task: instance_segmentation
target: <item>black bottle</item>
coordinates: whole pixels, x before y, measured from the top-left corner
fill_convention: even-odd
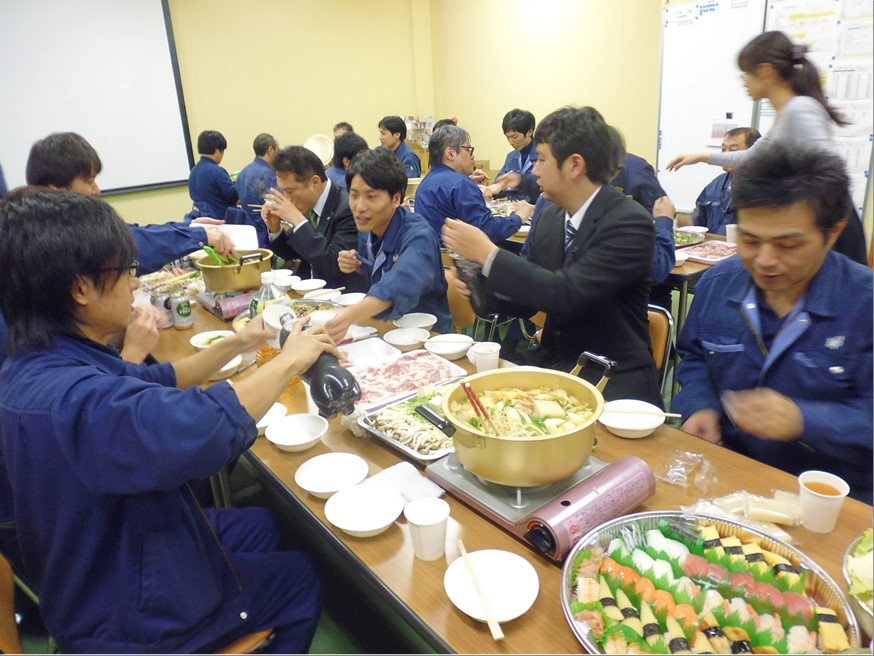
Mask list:
[[[323,351],[315,362],[301,377],[310,387],[311,398],[319,410],[319,414],[327,418],[333,417],[340,412],[351,414],[354,409],[354,403],[361,398],[361,391],[358,382],[348,370],[341,366],[335,355]],[[280,348],[283,347],[294,326],[295,316],[293,312],[289,312],[281,317],[280,322],[282,326],[279,337]]]

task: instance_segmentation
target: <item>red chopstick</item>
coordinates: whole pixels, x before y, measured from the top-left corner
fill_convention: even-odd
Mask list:
[[[498,431],[489,414],[485,407],[476,393],[472,388],[468,382],[462,382],[461,385],[467,396],[476,414],[484,419],[495,434],[497,435]]]

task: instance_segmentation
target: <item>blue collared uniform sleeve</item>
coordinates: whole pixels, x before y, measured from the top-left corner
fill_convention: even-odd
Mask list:
[[[654,285],[663,283],[675,265],[675,246],[673,226],[673,219],[669,217],[657,217],[654,221],[656,240],[653,256],[653,266],[652,277]]]
[[[505,217],[500,217],[493,215],[486,204],[478,187],[473,181],[466,177],[461,184],[454,186],[452,193],[456,196],[453,203],[460,213],[460,218],[483,231],[493,243],[498,243],[518,232],[522,222],[521,218],[515,214]]]
[[[422,170],[420,158],[411,147],[408,147],[401,157],[401,160],[404,165],[409,178],[416,178],[421,177]]]
[[[180,223],[171,222],[159,225],[137,226],[131,226],[131,233],[137,247],[141,275],[159,270],[164,265],[182,257],[200,248],[200,243],[208,243],[205,228],[196,226],[187,226]]]

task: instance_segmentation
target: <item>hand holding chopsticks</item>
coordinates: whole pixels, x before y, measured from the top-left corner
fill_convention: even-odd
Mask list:
[[[461,539],[458,539],[457,544],[470,580],[476,594],[480,601],[492,636],[495,641],[503,640],[505,636],[499,624],[493,614],[488,600],[481,587],[472,563]]]
[[[484,424],[487,424],[494,434],[498,435],[498,430],[491,418],[487,410],[476,393],[472,388],[468,382],[462,382],[461,387],[465,392],[473,408],[476,415],[484,420]]]

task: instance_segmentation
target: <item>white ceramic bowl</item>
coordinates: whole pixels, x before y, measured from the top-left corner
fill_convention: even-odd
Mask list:
[[[383,484],[366,482],[339,491],[329,498],[325,506],[325,515],[329,522],[346,533],[355,537],[370,537],[382,533],[392,525],[403,510],[405,502],[401,494],[394,489]]]
[[[326,284],[325,280],[312,278],[314,279],[306,279],[300,280],[292,285],[292,290],[301,294],[324,288]]]
[[[429,330],[436,324],[438,318],[434,315],[429,313],[409,313],[392,322],[399,328],[421,328]]]
[[[259,435],[264,435],[266,428],[274,421],[286,415],[287,411],[287,407],[283,403],[275,402],[268,410],[265,414],[256,424]]]
[[[473,342],[472,338],[466,335],[458,334],[445,334],[429,338],[424,344],[425,348],[432,353],[450,360],[456,360],[464,356]]]
[[[301,413],[284,416],[274,420],[267,427],[265,433],[266,438],[280,449],[286,451],[294,452],[306,450],[317,444],[328,429],[328,421],[320,415]]]
[[[327,301],[333,301],[338,297],[342,295],[342,291],[335,289],[318,289],[305,293],[303,296],[304,299],[309,299]]]
[[[353,292],[349,293],[344,293],[333,300],[337,305],[344,306],[349,306],[354,305],[362,301],[366,297],[366,293],[360,292]]]
[[[626,399],[624,400],[616,400],[605,403],[604,408],[599,420],[609,431],[618,436],[628,438],[641,438],[652,434],[656,428],[664,423],[665,417],[657,406],[640,400]],[[620,410],[624,412],[616,412]]]
[[[691,233],[704,234],[710,230],[705,226],[685,226],[677,228],[678,231],[691,232]]]
[[[684,250],[675,250],[675,266],[679,266],[686,262],[689,256]]]
[[[429,337],[430,333],[429,330],[422,328],[398,328],[387,332],[383,337],[384,341],[403,352],[409,351],[420,348]]]
[[[300,282],[301,278],[297,275],[287,274],[288,275],[274,276],[274,284],[281,289],[286,292],[292,289],[294,285]]]
[[[354,454],[342,452],[332,452],[316,456],[302,463],[295,473],[295,481],[300,487],[318,498],[327,499],[339,490],[356,485],[365,479],[368,473],[368,465],[364,459]]]
[[[226,338],[234,336],[234,332],[230,330],[212,330],[198,333],[192,336],[189,341],[192,346],[199,349],[204,349]]]

